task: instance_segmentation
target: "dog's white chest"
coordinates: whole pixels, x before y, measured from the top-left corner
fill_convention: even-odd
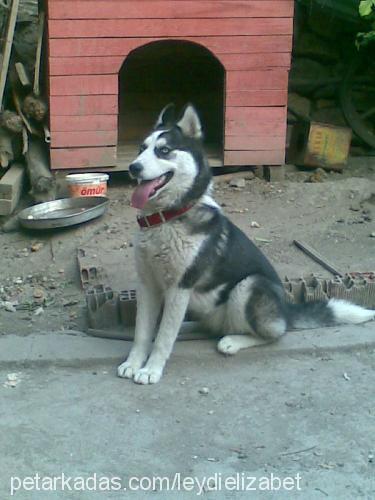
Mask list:
[[[154,228],[141,231],[136,242],[136,257],[139,274],[145,276],[152,276],[163,288],[172,286],[178,284],[187,269],[196,257],[203,239],[202,235],[195,235],[188,234],[182,224],[176,223],[174,224],[164,224]]]

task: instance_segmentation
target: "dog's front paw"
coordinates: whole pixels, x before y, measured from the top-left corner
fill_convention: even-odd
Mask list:
[[[240,348],[237,344],[236,339],[232,336],[227,336],[223,337],[219,342],[217,346],[218,351],[226,355],[232,355],[236,354],[239,350]]]
[[[160,380],[162,376],[163,370],[158,368],[152,367],[154,368],[148,367],[147,366],[141,369],[140,369],[135,373],[134,377],[134,381],[138,384],[146,385],[149,384],[154,384],[160,381]]]
[[[124,361],[121,365],[118,366],[117,373],[119,377],[124,378],[132,379],[134,376],[139,370],[141,365],[141,363],[136,363],[128,361]]]

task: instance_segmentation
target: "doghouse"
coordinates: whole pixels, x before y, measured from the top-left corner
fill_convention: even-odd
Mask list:
[[[278,165],[285,163],[285,151],[287,91],[293,28],[293,0],[47,0],[51,149],[51,164],[53,169],[92,169],[125,170],[137,151],[137,146],[154,122],[161,108],[169,102],[181,106],[188,101],[194,103],[201,115],[205,130],[206,147],[213,166]]]

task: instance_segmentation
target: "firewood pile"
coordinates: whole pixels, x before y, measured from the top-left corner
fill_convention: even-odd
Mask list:
[[[38,9],[38,0],[0,0],[0,26],[2,38],[1,50],[0,97],[1,101],[0,120],[0,177],[15,163],[24,165],[31,189],[30,192],[35,202],[49,201],[55,198],[55,181],[49,167],[49,148],[50,136],[48,128],[48,107],[43,86],[43,73],[42,54],[45,20],[44,12]]]
[[[333,126],[350,128],[353,133],[351,154],[373,154],[375,147],[375,101],[374,82],[375,66],[373,62],[373,46],[359,51],[356,45],[357,33],[366,29],[358,13],[358,2],[323,1],[311,2],[307,0],[299,0],[296,4],[293,53],[289,82],[288,109],[288,122],[290,131],[296,123],[314,122],[328,124]],[[343,15],[339,16],[341,10]]]

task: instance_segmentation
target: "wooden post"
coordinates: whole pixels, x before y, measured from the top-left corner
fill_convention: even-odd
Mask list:
[[[34,75],[34,83],[33,88],[34,94],[38,96],[40,93],[40,77],[41,57],[43,37],[44,30],[45,16],[44,12],[40,12],[39,15],[38,36],[38,40],[36,54],[35,68]]]
[[[13,0],[11,8],[6,37],[4,50],[3,54],[1,70],[0,75],[0,104],[1,110],[3,107],[3,101],[5,88],[9,65],[10,58],[13,42],[14,34],[16,23],[19,5],[19,0]]]
[[[27,168],[31,186],[31,193],[35,201],[42,202],[54,200],[56,196],[56,185],[54,177],[49,168],[48,148],[44,142],[39,138],[35,138],[31,136],[29,139],[28,150],[26,154]]]

